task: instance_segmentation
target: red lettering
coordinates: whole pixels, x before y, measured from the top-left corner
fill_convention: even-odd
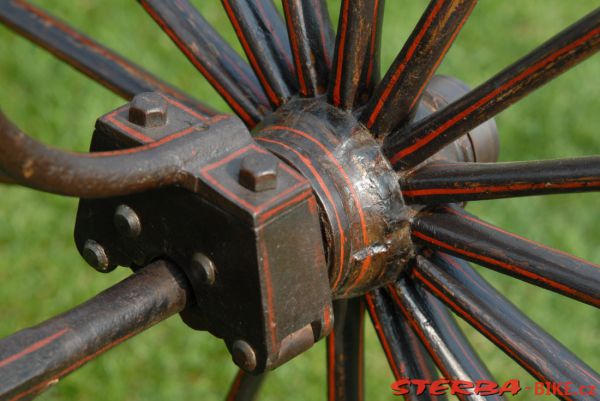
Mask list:
[[[451,382],[451,394],[453,395],[460,394],[464,395],[468,395],[472,394],[472,392],[465,389],[470,389],[475,387],[475,384],[473,382],[461,380],[455,380]]]
[[[433,381],[431,384],[430,391],[430,395],[441,395],[445,394],[448,389],[447,384],[451,382],[450,381],[446,379],[440,379]]]
[[[427,387],[427,385],[431,384],[429,381],[420,379],[412,379],[411,382],[412,384],[417,386],[416,393],[418,395],[422,395],[425,391]]]
[[[410,384],[410,380],[406,378],[400,378],[391,385],[392,390],[394,395],[401,396],[399,395],[404,395],[409,393],[409,389],[406,387]]]
[[[474,388],[474,393],[479,395],[484,396],[494,395],[498,393],[498,387],[497,383],[487,380],[478,380],[476,383],[475,390]]]
[[[500,388],[498,392],[498,394],[502,396],[503,394],[507,392],[514,396],[518,394],[521,390],[521,388],[520,383],[518,379],[511,379],[503,384]]]

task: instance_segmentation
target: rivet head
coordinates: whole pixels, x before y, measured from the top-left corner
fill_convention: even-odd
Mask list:
[[[279,160],[274,156],[270,154],[264,154],[260,153],[247,156],[242,160],[239,175],[239,183],[243,186],[253,191],[258,192],[274,189],[277,187],[277,179]]]
[[[129,121],[142,127],[149,128],[159,127],[165,125],[167,121],[168,102],[159,94],[155,92],[147,92],[145,93],[141,93],[135,96],[130,103],[129,114]]]
[[[233,344],[231,350],[232,358],[235,364],[239,366],[242,369],[248,372],[251,372],[255,370],[257,365],[256,355],[254,349],[246,341],[242,340],[236,340]]]
[[[142,228],[141,222],[138,215],[136,213],[132,208],[126,205],[121,205],[117,207],[114,215],[113,220],[116,230],[122,235],[128,238],[136,238],[141,234]]]
[[[207,256],[202,253],[197,253],[192,256],[191,264],[194,277],[199,282],[206,285],[210,285],[214,284],[215,280],[216,272],[216,266]]]
[[[115,269],[116,266],[110,264],[109,258],[104,247],[99,244],[95,241],[90,239],[85,242],[83,250],[82,255],[84,259],[89,265],[95,269],[100,272],[107,273]]]

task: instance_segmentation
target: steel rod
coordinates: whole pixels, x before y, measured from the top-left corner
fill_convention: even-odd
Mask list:
[[[447,252],[520,279],[600,308],[600,266],[583,260],[500,229],[476,218],[458,207],[440,207],[434,211],[422,213],[412,221],[412,235],[415,240],[428,246]]]
[[[124,195],[167,186],[191,187],[190,175],[184,171],[185,163],[193,158],[196,152],[186,137],[200,131],[205,136],[207,130],[229,129],[225,116],[218,116],[206,120],[207,126],[191,130],[187,135],[175,134],[158,141],[134,148],[116,151],[85,153],[68,152],[49,147],[23,133],[0,112],[0,168],[16,183],[32,188],[61,195],[88,198],[100,198]]]
[[[247,57],[267,96],[274,109],[278,107],[292,96],[292,91],[296,85],[293,70],[292,57],[285,25],[272,0],[221,0]]]
[[[449,203],[522,196],[596,191],[600,190],[600,156],[567,159],[538,161],[495,163],[453,163],[429,164],[413,173],[401,178],[402,195],[407,202],[424,204]]]
[[[437,373],[429,355],[405,318],[394,308],[388,295],[383,289],[377,289],[365,295],[365,303],[375,329],[389,364],[396,380],[403,378],[413,378],[426,380],[431,382],[437,379]],[[446,401],[447,397],[443,395],[433,395],[426,392],[417,395],[415,388],[411,386],[408,393],[403,396],[406,401]]]
[[[386,137],[384,143],[384,149],[395,169],[406,169],[415,166],[440,150],[446,145],[497,114],[531,92],[592,55],[600,49],[600,8],[598,8],[490,79],[462,97],[439,111],[421,120],[415,124],[394,132]]]
[[[361,74],[371,39],[372,27],[377,25],[377,14],[376,0],[342,0],[334,56],[330,78],[328,92],[329,102],[335,106],[344,109],[351,109],[354,105],[360,82]]]
[[[60,59],[120,96],[129,100],[139,93],[154,91],[159,91],[168,94],[207,116],[216,114],[213,109],[194,99],[188,95],[164,82],[142,68],[95,42],[57,18],[47,13],[43,10],[25,1],[15,0],[0,1],[0,21],[14,31],[47,50]]]
[[[235,51],[199,13],[189,0],[139,0],[142,6],[193,64],[211,84],[241,119],[250,127],[256,125],[270,108],[270,106],[259,81],[250,67]]]
[[[63,377],[79,368],[89,361],[138,333],[183,310],[191,291],[186,279],[178,269],[164,261],[158,261],[141,269],[136,273],[84,303],[60,315],[31,328],[26,329],[0,340],[0,399],[15,401],[31,398],[55,384]]]
[[[249,374],[240,369],[237,374],[231,386],[225,401],[253,401],[257,400],[258,394],[266,376],[266,374],[254,375]]]
[[[327,374],[328,400],[362,401],[364,397],[364,341],[363,337],[364,309],[360,298],[353,298],[348,300],[342,300],[334,302],[334,315],[335,319],[334,328],[327,339]]]
[[[312,97],[325,92],[328,83],[332,62],[335,37],[325,0],[282,0],[286,20],[289,39],[292,51],[300,95],[306,97]]]
[[[422,92],[444,57],[478,0],[432,0],[406,43],[388,71],[361,115],[361,119],[374,135],[379,136],[384,135],[406,122],[413,112]]]
[[[449,257],[444,263],[434,264],[419,255],[414,273],[415,278],[450,308],[500,348],[528,371],[540,382],[566,383],[571,381],[570,392],[579,394],[557,396],[565,401],[591,401],[598,398],[589,394],[590,386],[600,387],[600,378],[596,372],[523,314],[502,295],[492,287],[471,268],[465,264],[456,264]]]

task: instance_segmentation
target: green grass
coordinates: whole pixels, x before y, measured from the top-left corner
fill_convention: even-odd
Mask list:
[[[0,337],[67,309],[128,275],[124,268],[109,275],[99,275],[84,264],[73,246],[72,233],[77,201],[11,187],[0,188]],[[205,333],[191,331],[174,317],[85,366],[44,395],[44,400],[113,400],[222,399],[235,370],[222,342]],[[0,107],[27,132],[48,143],[65,148],[82,151],[86,150],[96,117],[122,104],[122,100],[7,30],[0,27]],[[501,136],[502,160],[526,160],[600,154],[599,123],[600,98],[599,93],[600,60],[596,58],[581,64],[497,117]],[[524,2],[481,1],[438,72],[455,76],[475,86],[593,8],[591,1],[531,0]],[[37,1],[91,36],[220,109],[226,110],[226,105],[133,1],[107,0]],[[541,242],[593,261],[600,262],[598,194],[537,197],[469,204],[469,210],[498,225]],[[593,308],[489,271],[479,271],[529,315],[596,370],[600,369],[600,314]],[[325,394],[323,343],[276,371],[268,379],[261,399],[318,399]],[[424,9],[426,2],[389,0],[383,34],[383,67],[389,66]],[[393,379],[371,328],[367,329],[367,394],[370,399],[393,399],[389,386]],[[469,326],[461,325],[498,380],[518,377],[525,386],[534,380]],[[197,5],[229,40],[235,37],[218,1],[197,1]],[[515,400],[534,400],[534,395],[523,391]],[[331,2],[332,16],[338,6]]]

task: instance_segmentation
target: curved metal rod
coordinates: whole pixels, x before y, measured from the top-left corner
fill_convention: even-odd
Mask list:
[[[567,159],[517,162],[489,163],[432,163],[400,179],[404,199],[410,203],[432,204],[437,203],[454,203],[466,201],[494,199],[510,197],[595,191],[600,191],[600,155]]]
[[[87,37],[62,21],[39,8],[25,1],[18,0],[0,1],[0,22],[31,41],[45,49],[55,56],[123,98],[130,99],[140,92],[161,91],[179,100],[206,116],[217,114],[213,109],[166,83],[133,63]]]
[[[185,137],[206,130],[208,126],[197,126],[186,135],[176,134],[144,146],[124,150],[108,152],[84,153],[68,152],[49,147],[23,133],[0,112],[0,173],[17,183],[28,187],[61,195],[89,198],[97,198],[119,196],[166,186],[181,186],[186,187],[190,184],[188,180],[189,175],[182,169],[186,162],[194,157],[195,149]],[[217,127],[224,116],[218,116],[206,121],[216,123],[213,127]]]
[[[0,341],[0,399],[15,401],[23,399],[30,399],[58,382],[63,377],[79,368],[89,361],[124,341],[159,322],[184,309],[188,299],[193,297],[190,287],[182,272],[167,262],[157,261],[149,265],[117,284],[84,303],[63,314],[48,320],[34,327],[20,331]]]

